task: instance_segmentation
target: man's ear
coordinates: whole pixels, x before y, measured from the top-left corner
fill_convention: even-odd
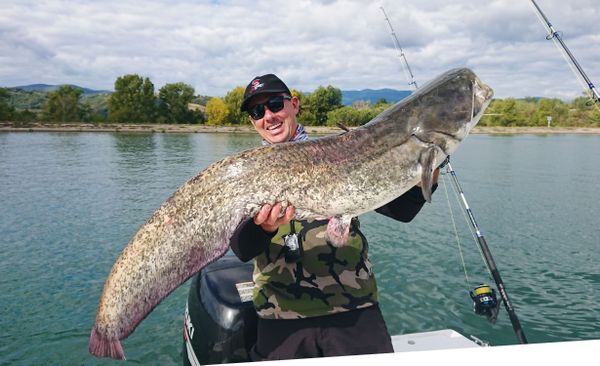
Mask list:
[[[292,101],[292,105],[296,114],[298,114],[299,110],[299,100],[296,96],[292,96],[291,103]]]

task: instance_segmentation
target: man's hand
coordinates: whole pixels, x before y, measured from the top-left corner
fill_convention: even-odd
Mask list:
[[[294,207],[289,205],[283,213],[281,203],[277,202],[276,204],[272,206],[266,203],[255,216],[254,221],[255,224],[260,226],[265,232],[272,233],[276,232],[281,225],[289,223],[294,215]]]

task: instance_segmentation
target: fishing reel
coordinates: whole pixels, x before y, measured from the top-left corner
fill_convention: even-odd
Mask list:
[[[472,291],[470,291],[470,295],[473,301],[473,308],[475,313],[479,315],[485,316],[492,324],[495,324],[500,308],[500,304],[497,299],[496,291],[489,286],[484,284],[481,284]]]

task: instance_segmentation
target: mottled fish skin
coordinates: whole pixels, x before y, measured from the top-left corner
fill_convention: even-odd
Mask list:
[[[447,72],[385,111],[365,125],[342,134],[318,139],[259,147],[226,158],[212,165],[184,184],[161,206],[135,234],[115,263],[105,283],[90,340],[90,353],[99,357],[125,358],[119,341],[126,338],[145,317],[171,292],[193,275],[227,251],[230,237],[242,221],[255,215],[263,204],[281,202],[295,206],[295,219],[332,218],[342,226],[341,233],[334,232],[331,239],[339,245],[343,244],[343,229],[348,217],[359,215],[386,204],[423,180],[425,197],[430,198],[426,191],[431,184],[431,173],[448,155],[452,154],[481,116],[491,99],[493,92],[469,69],[456,69]]]

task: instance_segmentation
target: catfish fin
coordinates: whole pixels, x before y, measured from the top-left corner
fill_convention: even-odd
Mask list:
[[[89,352],[97,357],[108,357],[119,360],[126,360],[125,356],[124,351],[121,344],[119,340],[109,340],[105,339],[98,335],[96,326],[94,326],[91,332],[89,346]]]
[[[435,168],[435,147],[431,146],[424,151],[420,156],[420,163],[422,167],[421,184],[421,188],[423,196],[427,202],[431,203],[432,196],[433,176],[433,172]]]

